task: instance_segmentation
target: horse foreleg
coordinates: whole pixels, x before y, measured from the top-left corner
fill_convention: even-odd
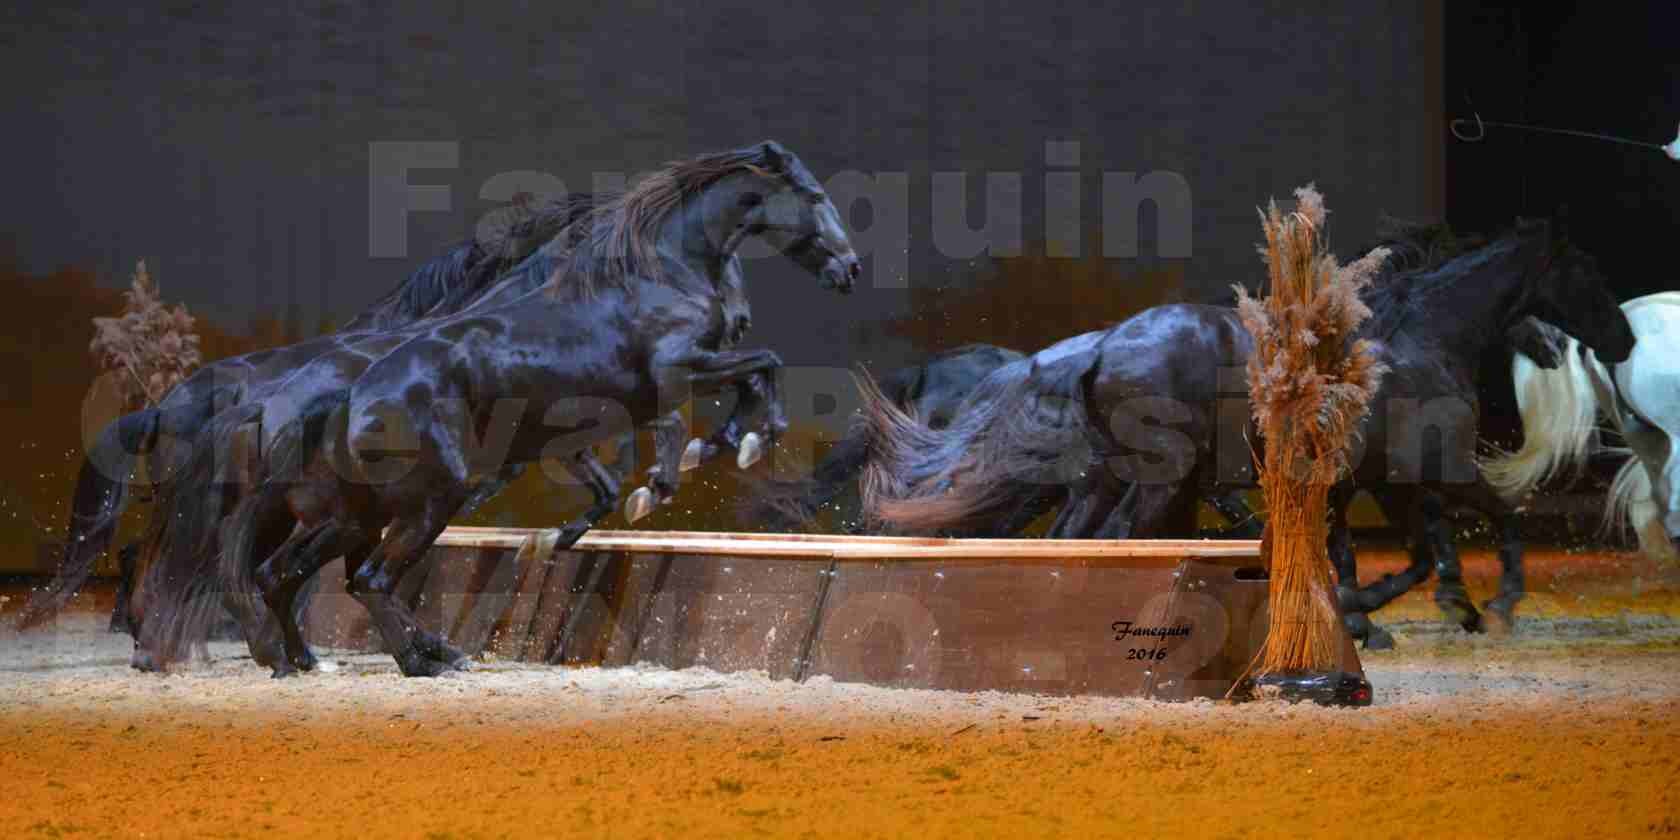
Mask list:
[[[786,427],[785,410],[773,378],[766,374],[755,374],[735,383],[736,402],[731,414],[713,434],[704,440],[693,440],[685,452],[682,466],[685,471],[713,459],[725,451],[737,451],[737,467],[747,469],[762,456],[765,441],[758,435],[744,431],[745,422],[763,407],[766,412],[765,437],[773,440]]]
[[[673,411],[647,424],[654,430],[656,464],[649,470],[647,484],[635,491],[626,502],[625,513],[627,520],[634,522],[650,514],[656,505],[669,503],[680,485],[681,465],[688,428],[679,411]]]
[[[1428,579],[1433,572],[1431,535],[1428,531],[1429,519],[1419,510],[1417,497],[1412,493],[1383,488],[1372,492],[1374,497],[1390,522],[1407,523],[1409,566],[1399,574],[1385,575],[1379,580],[1358,590],[1356,605],[1361,612],[1373,612]]]
[[[478,483],[456,516],[457,519],[468,516],[496,496],[508,486],[522,476],[526,465],[522,463],[508,465],[491,477]]]

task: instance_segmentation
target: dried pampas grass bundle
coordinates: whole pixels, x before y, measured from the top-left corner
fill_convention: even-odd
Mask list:
[[[106,370],[125,371],[127,375],[120,378],[125,401],[131,409],[154,405],[172,388],[202,363],[198,337],[193,330],[195,321],[184,306],[169,307],[162,300],[158,287],[141,259],[138,263],[129,291],[124,292],[125,304],[123,315],[110,318],[94,318],[95,335],[89,349]]]
[[[1263,559],[1269,570],[1270,630],[1257,669],[1260,673],[1321,672],[1335,667],[1340,649],[1339,619],[1332,598],[1326,541],[1328,491],[1347,471],[1360,426],[1385,371],[1370,341],[1354,338],[1359,325],[1372,314],[1359,296],[1380,270],[1389,254],[1381,248],[1346,266],[1340,266],[1322,241],[1327,212],[1322,197],[1311,184],[1295,191],[1299,206],[1287,214],[1272,201],[1261,214],[1266,240],[1260,251],[1268,267],[1268,288],[1260,299],[1236,286],[1239,316],[1256,341],[1247,372],[1253,411],[1265,445],[1259,480],[1269,513]]]

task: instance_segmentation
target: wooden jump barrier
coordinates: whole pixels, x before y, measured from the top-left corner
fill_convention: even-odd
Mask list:
[[[519,661],[617,666],[646,662],[672,668],[703,666],[722,672],[757,670],[777,679],[803,680],[813,676],[892,687],[1123,696],[1160,699],[1221,698],[1245,673],[1266,634],[1267,584],[1256,541],[1152,540],[963,540],[680,532],[594,531],[565,552],[552,552],[554,531],[463,527],[446,530],[429,559],[403,580],[403,594],[425,624],[465,650]],[[334,648],[379,649],[364,610],[343,593],[338,563],[322,572],[323,588],[307,618],[310,641]],[[1345,638],[1343,671],[1362,675],[1352,638]]]

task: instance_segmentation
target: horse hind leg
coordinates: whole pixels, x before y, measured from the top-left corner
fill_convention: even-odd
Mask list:
[[[138,556],[141,545],[137,542],[130,542],[121,549],[118,556],[118,578],[114,605],[108,627],[109,632],[137,636],[138,632],[131,618],[129,602],[133,592],[133,578],[136,573]]]
[[[423,556],[447,526],[450,518],[467,494],[451,490],[430,497],[418,511],[399,517],[393,521],[384,536],[350,574],[350,594],[368,609],[376,626],[404,676],[436,676],[450,670],[470,670],[470,660],[439,637],[423,630],[415,616],[395,595],[397,585],[404,573]]]
[[[1423,533],[1433,553],[1438,584],[1433,597],[1448,621],[1471,633],[1482,632],[1482,617],[1470,597],[1464,583],[1459,555],[1444,501],[1438,492],[1425,492],[1422,499]]]
[[[1495,597],[1483,603],[1483,625],[1485,629],[1501,635],[1510,633],[1515,627],[1515,606],[1526,596],[1523,564],[1523,543],[1520,531],[1519,517],[1514,513],[1505,513],[1496,518],[1496,523],[1501,535],[1501,544],[1499,552],[1501,571],[1499,590]]]
[[[1478,618],[1477,627],[1466,630],[1492,632],[1503,635],[1511,631],[1515,624],[1515,608],[1525,595],[1523,564],[1524,547],[1520,518],[1512,507],[1484,482],[1479,481],[1473,484],[1448,486],[1442,490],[1447,496],[1481,513],[1489,519],[1499,535],[1501,575],[1497,594],[1481,606],[1486,612]],[[1456,551],[1452,556],[1456,563]]]
[[[1367,649],[1391,649],[1394,645],[1393,637],[1389,632],[1371,622],[1367,611],[1360,602],[1357,568],[1357,555],[1353,547],[1346,512],[1354,494],[1354,488],[1344,483],[1332,488],[1328,502],[1330,518],[1327,546],[1330,559],[1337,574],[1336,592],[1344,627],[1355,641],[1361,642]]]
[[[255,576],[270,614],[278,623],[284,642],[285,656],[270,663],[274,670],[273,677],[280,678],[315,669],[317,661],[307,644],[295,619],[295,598],[303,583],[331,559],[340,553],[337,549],[346,530],[335,520],[329,519],[296,531],[277,547],[257,568]]]
[[[601,520],[612,513],[621,489],[619,478],[589,451],[584,450],[565,462],[565,469],[589,488],[594,497],[591,506],[583,513],[562,527],[555,542],[554,551],[562,551],[568,549]]]

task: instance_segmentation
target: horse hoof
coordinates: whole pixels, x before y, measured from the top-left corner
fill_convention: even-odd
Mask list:
[[[1395,640],[1391,633],[1380,626],[1372,624],[1364,640],[1365,649],[1376,650],[1392,650],[1395,646]]]
[[[329,660],[318,662],[317,667],[320,672],[325,673],[333,673],[338,671],[339,667],[337,663]]]
[[[1448,623],[1455,624],[1468,633],[1478,633],[1483,631],[1482,617],[1462,590],[1437,589],[1435,599]]]
[[[157,673],[165,670],[161,661],[149,652],[142,650],[137,647],[131,656],[130,666],[136,670],[147,673]]]
[[[748,469],[762,457],[763,451],[762,438],[756,433],[750,432],[743,437],[738,450],[736,462],[739,469]]]
[[[1515,624],[1515,617],[1511,612],[1496,605],[1490,603],[1485,605],[1481,620],[1482,629],[1491,635],[1501,637],[1507,637],[1513,633]]]
[[[277,680],[296,677],[300,674],[298,670],[288,665],[287,667],[275,666],[272,671],[271,678]]]
[[[462,656],[449,663],[449,668],[454,671],[459,672],[471,672],[475,670],[475,665],[473,661],[470,657]]]
[[[679,467],[680,472],[687,472],[699,467],[705,447],[704,442],[698,438],[693,438],[684,450]]]
[[[429,658],[416,652],[411,656],[398,659],[399,670],[404,677],[436,677],[450,670],[450,663]]]
[[[654,508],[654,494],[648,487],[640,487],[628,499],[625,506],[625,516],[632,524],[650,514]]]

